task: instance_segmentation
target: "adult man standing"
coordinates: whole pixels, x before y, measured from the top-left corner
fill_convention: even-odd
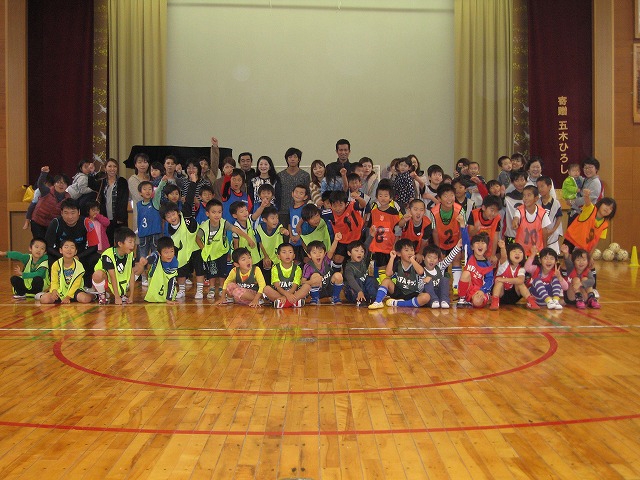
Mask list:
[[[85,286],[91,286],[91,279],[95,265],[99,258],[98,247],[99,239],[92,221],[88,218],[81,216],[78,204],[75,200],[68,198],[61,202],[61,216],[54,218],[48,227],[45,238],[47,245],[47,250],[50,266],[61,257],[60,248],[64,240],[71,239],[76,245],[78,258],[84,267],[85,271],[84,280]]]
[[[323,192],[327,190],[331,191],[340,190],[346,190],[347,186],[347,182],[346,178],[348,174],[353,172],[355,165],[349,162],[350,148],[350,142],[345,139],[339,139],[336,144],[336,152],[338,156],[337,160],[327,165],[325,175],[326,185],[321,189]]]
[[[299,165],[301,161],[302,152],[298,148],[290,147],[286,152],[284,157],[287,162],[288,167],[277,174],[281,184],[280,214],[279,214],[281,223],[288,226],[289,220],[289,209],[293,202],[292,197],[292,193],[296,186],[301,185],[305,185],[308,189],[310,182],[310,174],[300,169]]]
[[[238,158],[238,162],[240,169],[242,169],[245,174],[245,185],[249,183],[254,176],[256,176],[256,170],[252,166],[252,154],[249,152],[242,152]]]

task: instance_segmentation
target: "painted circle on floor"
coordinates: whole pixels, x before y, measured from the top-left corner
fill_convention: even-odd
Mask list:
[[[360,394],[422,389],[484,380],[519,372],[543,363],[557,352],[558,345],[556,340],[550,333],[541,333],[536,335],[547,340],[547,347],[543,354],[528,361],[503,370],[495,371],[477,375],[472,375],[462,378],[410,385],[397,385],[381,387],[359,388],[348,389],[284,390],[221,388],[216,388],[149,381],[105,372],[84,366],[75,362],[65,354],[63,350],[64,342],[71,342],[72,336],[54,343],[53,351],[58,360],[67,366],[88,374],[112,380],[153,387],[191,391],[234,394],[273,395],[321,395]],[[478,343],[477,337],[472,343]]]

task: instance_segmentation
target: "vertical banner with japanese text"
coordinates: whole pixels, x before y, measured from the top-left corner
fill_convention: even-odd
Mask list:
[[[568,164],[579,163],[593,154],[592,83],[592,17],[590,1],[586,5],[583,0],[529,0],[529,96],[530,154],[542,157],[544,164],[543,173],[550,176],[558,189],[566,175]]]

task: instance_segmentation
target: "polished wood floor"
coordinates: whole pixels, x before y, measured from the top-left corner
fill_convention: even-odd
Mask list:
[[[138,303],[131,306],[41,306],[33,301],[15,301],[8,290],[9,262],[0,262],[4,292],[0,296],[0,479],[97,479],[101,478],[198,479],[351,479],[370,478],[403,479],[529,478],[594,479],[640,478],[640,307],[638,270],[619,264],[603,264],[598,278],[603,310],[529,311],[519,306],[492,312],[485,310],[386,309],[372,313],[352,306],[325,306],[279,311],[270,308],[218,307],[188,298],[184,305],[170,307]]]

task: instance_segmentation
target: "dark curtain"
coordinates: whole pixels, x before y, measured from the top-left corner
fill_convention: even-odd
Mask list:
[[[28,0],[28,86],[29,122],[28,128],[29,140],[29,182],[35,182],[43,165],[49,165],[53,174],[60,173],[75,174],[79,159],[92,157],[93,10],[93,1],[79,0]]]
[[[591,3],[583,0],[529,0],[529,84],[530,154],[543,157],[543,173],[552,177],[557,188],[561,187],[569,163],[580,163],[587,157],[593,155],[592,80],[592,22]]]

